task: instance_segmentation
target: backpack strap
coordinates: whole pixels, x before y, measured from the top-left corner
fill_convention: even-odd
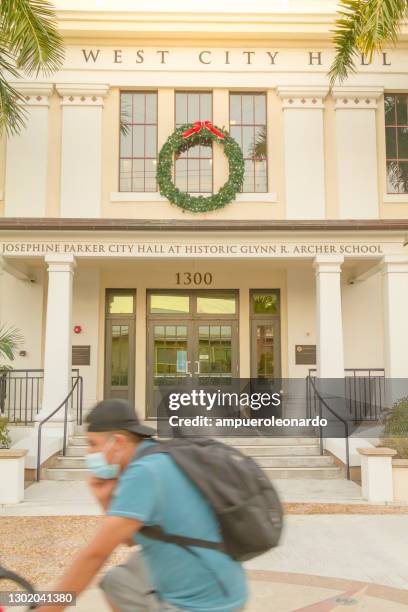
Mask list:
[[[157,540],[178,545],[184,548],[193,546],[215,550],[222,552],[225,552],[224,546],[222,542],[217,542],[173,534],[170,534],[164,531],[160,525],[152,525],[150,526],[145,526],[140,530],[140,534],[154,540]]]

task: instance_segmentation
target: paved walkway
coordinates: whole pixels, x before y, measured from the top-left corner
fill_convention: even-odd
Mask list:
[[[90,494],[85,481],[58,481],[44,480],[38,483],[33,483],[26,488],[24,502],[13,506],[0,506],[0,515],[42,516],[51,515],[94,515],[100,513],[99,507]],[[274,481],[281,498],[285,502],[330,503],[347,503],[351,504],[364,503],[361,497],[361,488],[353,482],[342,479],[324,480],[289,479]]]
[[[313,612],[366,610],[374,612],[408,612],[408,514],[370,514],[371,506],[362,504],[357,485],[343,481],[288,481],[277,481],[277,486],[284,501],[314,504],[321,501],[323,514],[287,514],[281,546],[274,550],[245,564],[250,578],[251,598],[247,612]],[[27,488],[25,502],[17,506],[0,508],[0,562],[19,572],[41,588],[50,588],[76,552],[94,533],[100,520],[99,509],[89,494],[85,483],[43,481]],[[99,591],[94,585],[80,598],[75,609],[79,612],[109,612]],[[335,501],[340,507],[347,501],[350,508],[360,508],[364,514],[324,514],[325,501]],[[128,554],[128,548],[116,551],[110,563],[116,564]],[[20,610],[10,607],[10,612]]]

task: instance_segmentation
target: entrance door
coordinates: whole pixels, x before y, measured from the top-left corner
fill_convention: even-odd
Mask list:
[[[265,380],[279,379],[281,375],[280,319],[280,293],[278,289],[273,289],[269,290],[252,290],[250,294],[251,308],[251,379]]]
[[[106,297],[105,347],[105,374],[104,395],[106,399],[113,398],[124,399],[134,402],[135,376],[135,292],[131,290],[108,290]]]
[[[193,291],[188,293],[178,292],[151,292],[148,296],[148,309],[149,315],[148,328],[147,381],[147,418],[154,418],[162,396],[161,392],[165,386],[180,387],[180,391],[190,383],[199,386],[206,386],[227,384],[232,378],[238,378],[238,313],[237,296],[235,292]]]

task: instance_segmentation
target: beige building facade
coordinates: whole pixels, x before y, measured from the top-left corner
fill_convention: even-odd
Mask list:
[[[204,382],[212,377],[305,378],[312,367],[323,378],[342,378],[346,369],[383,369],[388,376],[403,378],[408,374],[406,358],[408,285],[408,192],[405,174],[408,163],[408,89],[405,34],[397,47],[376,56],[370,65],[364,57],[357,58],[357,70],[346,83],[329,90],[327,75],[333,56],[330,35],[335,15],[335,3],[321,1],[302,13],[297,3],[273,13],[156,13],[129,11],[118,2],[113,12],[58,8],[59,25],[66,41],[66,59],[58,74],[16,83],[26,100],[27,125],[20,135],[2,140],[0,164],[0,322],[18,327],[26,340],[14,367],[45,370],[40,415],[51,413],[70,391],[72,367],[79,367],[84,380],[85,407],[104,397],[129,397],[146,419],[154,416],[154,390],[160,382],[194,376]],[[178,124],[209,120],[235,136],[243,150],[246,171],[243,192],[222,209],[204,213],[185,212],[160,195],[154,176],[159,151]],[[228,163],[220,144],[176,159],[174,180],[181,190],[208,195],[218,191],[228,177]]]

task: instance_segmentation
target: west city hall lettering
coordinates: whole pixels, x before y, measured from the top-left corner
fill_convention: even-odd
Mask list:
[[[243,67],[261,63],[266,66],[275,66],[282,67],[285,62],[285,50],[242,50],[238,49],[230,50],[195,49],[183,51],[189,55],[188,59],[194,61],[198,67],[202,66],[233,65],[239,65]],[[171,66],[171,61],[175,52],[169,49],[148,49],[142,48],[133,50],[118,48],[83,48],[80,49],[82,61],[88,66],[97,65],[102,62],[107,62],[114,66],[127,65],[142,65],[147,63],[159,66]],[[326,52],[318,50],[299,50],[299,66],[327,66],[331,60]],[[383,66],[392,66],[391,54],[385,51],[379,54],[379,59],[376,58],[376,62]],[[357,62],[361,66],[369,66],[371,61],[362,53]]]

